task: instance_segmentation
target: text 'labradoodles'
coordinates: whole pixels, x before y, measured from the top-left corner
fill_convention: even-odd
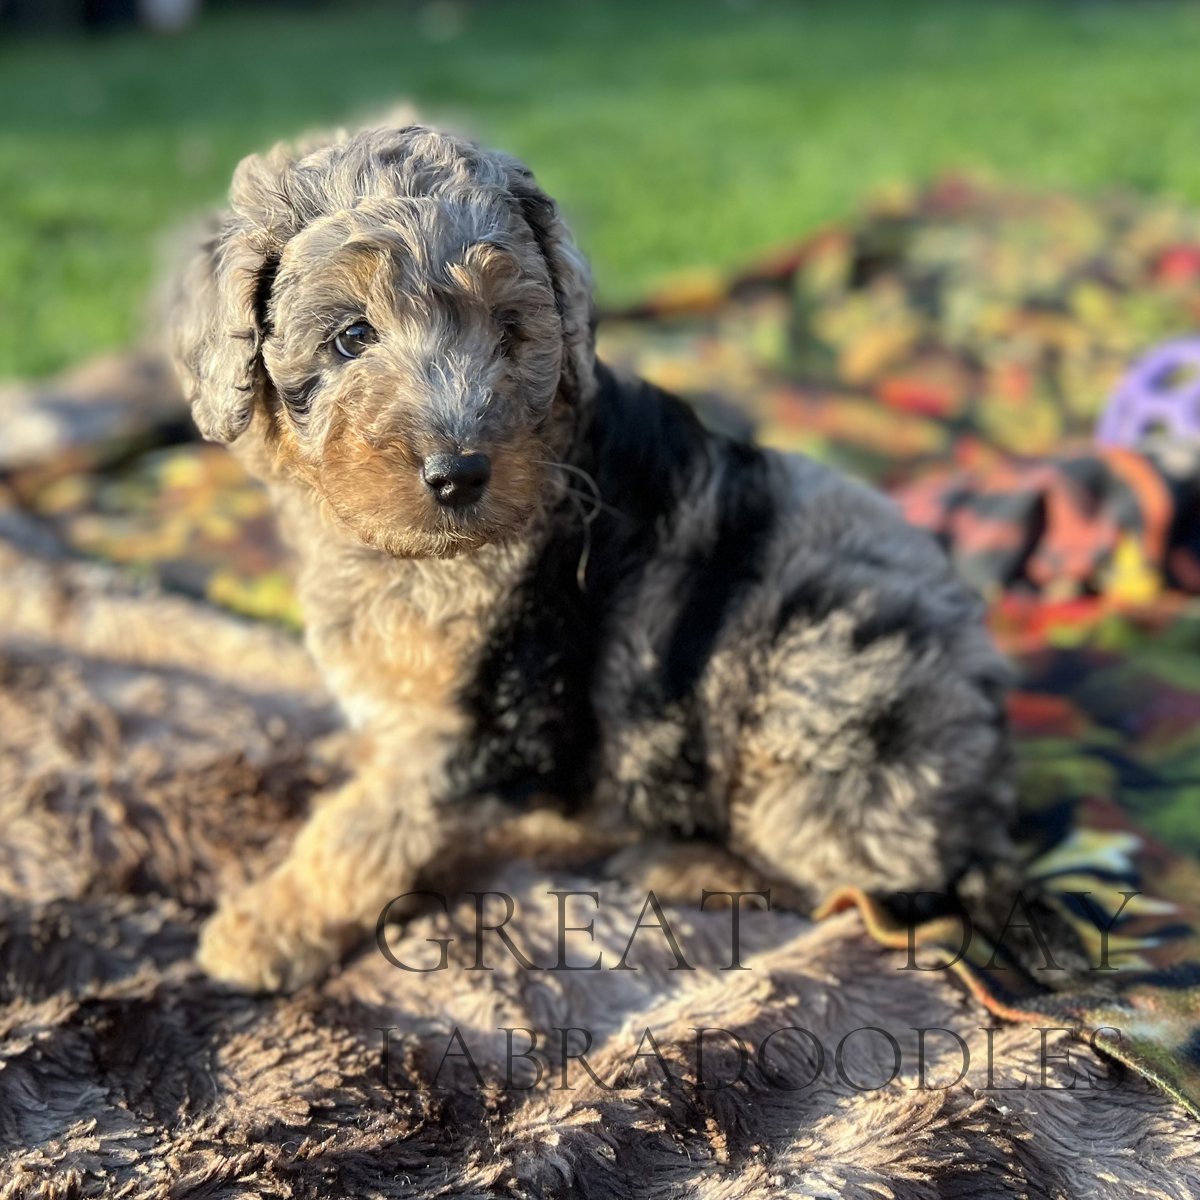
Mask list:
[[[294,988],[314,978],[363,937],[391,896],[431,884],[508,820],[549,807],[603,837],[691,836],[717,840],[756,870],[815,897],[844,882],[878,892],[947,888],[972,862],[1006,855],[1013,797],[1003,716],[1006,669],[983,629],[980,608],[929,537],[905,525],[883,498],[817,464],[705,431],[684,403],[643,382],[620,380],[595,358],[589,272],[555,206],[518,161],[431,129],[412,125],[244,160],[232,180],[231,205],[179,287],[172,336],[181,374],[203,435],[226,443],[271,490],[286,534],[298,553],[308,643],[348,717],[370,747],[355,779],[321,802],[277,871],[221,906],[202,932],[199,960],[213,976],[250,989]]]

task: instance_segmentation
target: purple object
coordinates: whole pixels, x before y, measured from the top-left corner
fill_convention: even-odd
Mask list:
[[[1200,338],[1190,337],[1164,343],[1136,362],[1115,390],[1097,426],[1096,439],[1101,445],[1133,447],[1149,434],[1161,431],[1179,439],[1200,440]]]

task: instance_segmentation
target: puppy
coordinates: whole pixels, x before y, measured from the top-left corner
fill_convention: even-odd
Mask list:
[[[388,898],[435,881],[506,819],[547,803],[607,834],[715,839],[755,869],[816,897],[839,883],[884,892],[946,889],[972,863],[1006,857],[1013,796],[1002,708],[1007,671],[985,633],[978,604],[927,536],[905,525],[883,498],[817,464],[705,431],[682,402],[645,383],[620,380],[595,358],[590,276],[555,206],[517,160],[418,125],[364,132],[314,148],[245,159],[234,174],[230,207],[182,279],[172,319],[175,357],[201,433],[228,445],[268,486],[295,551],[309,647],[367,748],[356,778],[321,802],[276,872],[221,906],[203,930],[198,959],[212,976],[249,989],[292,989],[319,975],[372,927]]]

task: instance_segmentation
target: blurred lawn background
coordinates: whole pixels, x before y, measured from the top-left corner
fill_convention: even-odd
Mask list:
[[[5,39],[0,56],[0,376],[45,373],[139,334],[165,233],[189,214],[220,197],[239,156],[311,125],[350,119],[404,98],[524,157],[567,209],[595,266],[603,300],[624,300],[671,274],[699,267],[725,267],[849,212],[872,190],[955,168],[981,169],[1016,182],[1093,189],[1126,184],[1200,203],[1200,6],[1183,0],[1119,0],[959,3],[942,0],[610,0],[487,0],[389,4],[347,1],[294,8],[210,4],[195,26],[172,38],[133,31],[93,37]]]

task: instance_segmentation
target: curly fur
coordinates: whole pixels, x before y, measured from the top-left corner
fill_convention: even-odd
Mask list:
[[[229,207],[178,289],[175,354],[202,433],[228,443],[269,485],[299,560],[309,648],[367,746],[357,778],[320,804],[280,869],[218,910],[202,938],[201,961],[212,974],[250,988],[292,988],[320,973],[373,923],[387,898],[445,874],[501,817],[534,803],[553,803],[607,835],[620,830],[717,838],[750,864],[812,895],[847,881],[879,891],[946,888],[972,863],[1005,856],[1013,797],[1002,714],[1006,671],[983,630],[979,607],[926,536],[906,526],[883,499],[816,464],[705,431],[681,402],[644,383],[618,380],[594,358],[589,274],[554,205],[517,161],[423,126],[369,131],[302,152],[280,147],[237,168]],[[420,477],[424,459],[448,451],[487,453],[494,467],[485,495],[461,511],[439,507]],[[369,320],[378,338],[358,359],[339,359],[329,343],[356,320]]]

